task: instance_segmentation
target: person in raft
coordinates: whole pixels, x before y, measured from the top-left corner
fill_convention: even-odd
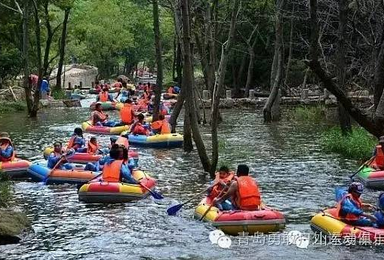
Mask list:
[[[95,107],[95,111],[92,112],[90,121],[91,121],[93,126],[103,126],[112,127],[116,126],[116,122],[108,120],[109,115],[104,113],[102,110],[102,106],[101,103],[97,103]]]
[[[214,181],[212,181],[211,186],[208,190],[207,192],[208,196],[211,200],[213,200],[217,197],[224,192],[226,192],[231,183],[235,176],[234,177],[234,172],[230,172],[227,166],[221,166],[218,172],[216,172]],[[221,210],[229,210],[233,209],[232,203],[228,200],[226,200],[216,206]]]
[[[235,209],[251,211],[260,209],[261,205],[261,199],[259,189],[257,184],[253,178],[249,176],[249,167],[246,165],[238,165],[237,172],[237,179],[231,182],[227,192],[220,196],[214,199],[212,203],[215,205],[221,204],[225,200],[230,198],[234,208]]]
[[[378,228],[384,228],[384,193],[381,193],[379,196],[377,204],[377,208],[375,210],[374,215],[376,219],[376,223],[374,226]]]
[[[150,133],[147,126],[148,125],[144,125],[144,116],[142,113],[137,116],[137,120],[132,126],[130,130],[130,133],[134,135],[147,135],[147,137]]]
[[[0,162],[4,162],[13,161],[15,158],[15,153],[13,145],[9,135],[7,132],[4,132],[0,133]]]
[[[100,150],[100,148],[97,142],[97,138],[93,136],[92,136],[88,142],[87,145],[87,153],[93,155],[99,154]]]
[[[151,124],[151,128],[153,133],[156,134],[167,134],[171,133],[170,125],[169,124],[167,119],[165,119],[164,115],[160,114],[159,117],[159,119]]]
[[[61,160],[61,162],[57,167],[57,169],[64,169],[69,170],[73,168],[73,165],[67,162],[62,148],[62,143],[60,142],[56,142],[53,144],[54,148],[53,152],[49,155],[47,163],[47,167],[51,169],[54,168],[57,163]],[[70,150],[69,149],[68,154],[74,153],[76,151],[72,150]]]
[[[108,182],[124,182],[134,184],[138,183],[132,176],[127,164],[124,161],[123,155],[124,153],[123,146],[117,145],[119,144],[114,144],[110,151],[110,158],[105,164],[103,168],[102,175],[102,180]]]
[[[124,105],[120,110],[121,125],[129,125],[133,123],[134,121],[135,116],[132,104],[132,100],[131,99],[127,99],[124,104]]]
[[[77,152],[82,153],[86,152],[85,141],[84,137],[83,136],[83,132],[81,128],[75,128],[73,133],[69,141],[68,142],[66,150],[73,149]]]
[[[381,136],[379,139],[379,143],[375,148],[373,154],[374,159],[373,160],[371,167],[375,169],[376,170],[384,170],[384,136]]]
[[[108,87],[104,86],[101,92],[98,94],[97,99],[96,101],[101,102],[105,102],[109,101],[113,102],[113,97],[108,92]]]
[[[349,186],[348,191],[337,204],[337,210],[338,218],[344,222],[351,225],[360,226],[372,226],[376,222],[376,218],[374,216],[364,213],[363,209],[368,209],[372,210],[373,206],[369,204],[363,203],[360,198],[364,188],[362,184],[358,182],[352,182]]]

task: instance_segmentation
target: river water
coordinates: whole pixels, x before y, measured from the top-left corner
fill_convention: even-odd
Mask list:
[[[184,207],[180,214],[174,217],[167,216],[166,210],[170,204],[184,201],[206,188],[210,180],[203,174],[197,152],[184,153],[182,149],[162,150],[139,148],[140,167],[150,172],[158,181],[158,188],[166,198],[160,202],[150,198],[134,203],[110,205],[87,205],[78,201],[76,187],[68,185],[49,186],[25,181],[15,182],[13,201],[14,206],[26,212],[32,222],[34,232],[30,234],[19,244],[0,246],[0,259],[222,259],[226,258],[243,259],[380,259],[383,249],[373,246],[345,246],[310,244],[306,250],[286,243],[284,233],[277,237],[267,236],[260,240],[232,237],[231,249],[222,249],[210,243],[209,232],[213,230],[209,224],[196,221],[192,218],[194,206],[199,202],[199,198]],[[285,232],[296,230],[313,235],[309,225],[310,218],[321,209],[334,205],[334,187],[348,183],[347,176],[357,169],[356,162],[344,159],[337,154],[323,153],[319,143],[319,135],[325,124],[298,123],[285,119],[278,123],[267,125],[263,124],[261,111],[239,110],[225,110],[223,114],[225,121],[220,125],[221,161],[234,169],[238,163],[248,163],[261,188],[263,201],[268,205],[283,211],[288,223]],[[24,158],[41,159],[43,148],[57,140],[66,141],[73,130],[89,117],[89,110],[84,108],[42,110],[37,120],[31,120],[23,114],[0,115],[0,129],[10,133],[16,145],[19,156]],[[379,192],[367,191],[362,198],[374,203]],[[203,138],[209,143],[211,129],[207,126],[202,128]],[[108,136],[98,138],[101,143],[108,143]]]

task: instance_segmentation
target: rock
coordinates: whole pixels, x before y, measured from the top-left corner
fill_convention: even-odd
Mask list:
[[[30,222],[27,217],[24,213],[16,212],[9,210],[0,210],[0,244],[5,244],[16,243],[20,241],[23,233],[28,231],[32,228]]]

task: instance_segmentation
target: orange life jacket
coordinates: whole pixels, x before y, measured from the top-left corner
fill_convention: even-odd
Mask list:
[[[140,122],[136,122],[133,126],[131,130],[132,134],[137,135],[135,134],[140,135],[148,135],[148,131],[143,126]]]
[[[2,158],[4,157],[0,156],[0,161],[4,162],[11,161],[15,160],[16,155],[14,147],[12,143],[11,139],[7,137],[2,137],[1,136],[0,141],[3,140],[8,140],[9,142],[9,143],[1,145],[1,149],[4,150],[5,150],[10,146],[12,146],[13,148],[13,152],[10,158]]]
[[[342,216],[342,210],[341,212],[342,206],[342,202],[347,198],[351,200],[356,204],[357,204],[360,209],[362,207],[362,203],[360,199],[361,198],[354,199],[352,195],[349,193],[348,193],[338,202],[337,207],[337,217],[340,219],[350,221],[354,221],[360,218],[357,216],[353,214],[348,213],[344,216]]]
[[[374,161],[374,164],[380,168],[384,168],[384,155],[381,145],[377,145],[376,148],[376,153]]]
[[[215,179],[213,185],[215,185],[212,189],[211,193],[209,195],[210,198],[213,199],[217,197],[221,192],[223,190],[223,186],[220,185],[219,182],[226,184],[224,185],[229,185],[234,177],[234,173],[232,172],[229,173],[229,176],[223,179],[220,178],[220,174],[218,171],[215,175]]]
[[[99,101],[102,102],[107,102],[109,98],[109,96],[108,92],[104,91],[101,91],[99,94]]]
[[[160,120],[156,121],[151,124],[152,129],[160,131],[160,134],[167,134],[171,133],[170,127],[168,122],[165,118],[164,120]]]
[[[103,181],[110,182],[120,182],[120,175],[121,167],[123,163],[123,160],[116,160],[112,162],[112,163],[104,165],[102,173],[102,177]]]
[[[260,193],[257,185],[253,178],[249,176],[242,176],[238,178],[237,177],[238,189],[235,201],[240,210],[257,210],[259,207],[261,203]]]
[[[74,145],[74,140],[75,142],[76,135],[73,135],[69,140],[67,146],[66,150],[67,149],[71,149]]]
[[[94,144],[89,141],[87,147],[87,153],[92,154],[97,154],[98,150],[99,150],[99,146],[98,144]]]
[[[91,117],[92,126],[93,125],[97,125],[95,124],[99,121],[95,120],[95,116],[97,116],[99,118],[100,122],[104,122],[105,121],[107,117],[106,116],[103,112],[100,112],[96,110],[97,111],[93,111]]]
[[[124,124],[132,124],[134,118],[133,117],[133,112],[132,105],[128,104],[125,104],[124,107],[122,107],[120,111],[120,115],[121,119]]]

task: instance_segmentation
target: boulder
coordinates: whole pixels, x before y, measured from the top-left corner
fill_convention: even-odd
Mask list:
[[[6,244],[17,243],[21,240],[23,233],[28,231],[32,228],[30,222],[25,214],[5,209],[1,209],[0,212],[0,245]]]

